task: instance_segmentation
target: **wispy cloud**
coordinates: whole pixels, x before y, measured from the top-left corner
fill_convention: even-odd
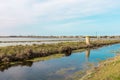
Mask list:
[[[50,19],[53,20],[57,20],[70,18],[79,17],[91,16],[92,15],[99,14],[110,11],[112,9],[116,8],[119,4],[120,1],[116,0],[118,1],[108,0],[99,0],[95,1],[91,0],[59,0],[61,1],[54,0],[50,0],[46,2],[33,4],[33,9],[36,11],[33,11],[39,15],[37,16],[44,16],[45,19],[46,15],[48,20]]]
[[[112,10],[118,8],[116,7],[120,6],[120,1],[118,0],[0,0],[0,29],[8,28],[12,28],[17,26],[20,25],[28,25],[40,23],[43,24],[47,22],[62,21],[69,20],[67,19],[80,18],[84,18],[84,17],[96,15],[106,13]],[[68,23],[67,23],[68,25],[70,24]],[[88,21],[87,19],[86,22]],[[82,22],[81,20],[80,23]]]

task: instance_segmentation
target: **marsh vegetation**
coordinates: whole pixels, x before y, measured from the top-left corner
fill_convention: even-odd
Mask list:
[[[120,43],[120,40],[102,40],[98,41],[93,41],[92,40],[91,45],[86,45],[86,43],[84,42],[64,42],[53,44],[45,44],[39,45],[35,44],[31,45],[27,45],[23,46],[23,45],[12,46],[4,47],[0,47],[0,62],[8,62],[23,61],[28,60],[33,58],[42,57],[48,56],[50,55],[57,54],[66,53],[64,54],[69,55],[71,54],[73,50],[84,49],[90,48],[101,47],[101,46],[113,44]]]

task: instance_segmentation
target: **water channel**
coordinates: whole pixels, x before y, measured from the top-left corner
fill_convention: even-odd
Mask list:
[[[98,64],[100,61],[108,59],[116,56],[118,54],[114,53],[115,50],[119,50],[120,48],[120,44],[114,44],[116,45],[105,46],[101,48],[95,49],[88,49],[82,52],[73,52],[72,54],[68,54],[64,55],[61,57],[57,58],[53,58],[49,60],[40,61],[34,62],[30,62],[23,65],[19,65],[13,66],[10,67],[0,71],[0,80],[77,80],[74,78],[80,78],[84,75],[85,71],[91,68],[91,67],[98,66]]]

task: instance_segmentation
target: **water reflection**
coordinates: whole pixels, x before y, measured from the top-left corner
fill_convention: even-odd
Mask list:
[[[85,53],[86,55],[87,61],[89,59],[90,55],[90,49],[86,49]]]
[[[89,59],[90,55],[90,49],[89,48],[85,50],[85,54],[87,59]],[[69,53],[65,53],[65,56],[69,56],[73,53],[71,52]]]
[[[6,70],[7,70],[11,67],[17,66],[21,65],[19,66],[24,66],[31,67],[33,63],[32,61],[24,61],[26,62],[21,62],[15,63],[11,64],[13,63],[9,64],[11,63],[6,63],[0,64],[0,71],[3,72]]]
[[[73,53],[71,52],[69,53],[65,53],[65,56],[69,56]]]
[[[31,67],[33,63],[32,61],[23,61],[25,62],[20,62],[12,64],[10,63],[4,63],[0,64],[0,71],[3,72],[6,70],[7,70],[11,67],[17,66],[21,65],[19,66],[24,66]],[[90,49],[86,49],[85,52],[86,58],[87,60],[87,62],[90,56]],[[67,56],[70,56],[72,53],[73,52],[68,52],[63,55]]]

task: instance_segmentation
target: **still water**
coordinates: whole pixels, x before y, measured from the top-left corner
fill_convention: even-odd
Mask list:
[[[118,50],[120,49],[120,44],[115,44],[115,45],[103,47],[101,48],[91,50],[89,49],[83,52],[77,52],[70,54],[72,55],[62,56],[64,57],[49,60],[41,61],[32,63],[28,66],[23,65],[25,66],[17,65],[19,66],[9,67],[10,68],[3,70],[5,71],[0,71],[0,80],[78,80],[73,77],[77,77],[81,78],[84,74],[84,70],[85,71],[89,69],[94,66],[97,66],[98,64],[101,60],[105,60],[109,58],[111,58],[117,55],[118,54],[113,53],[113,51]],[[78,75],[77,71],[81,72],[82,73]]]
[[[52,41],[55,40],[53,41],[64,40],[78,40],[82,38],[0,38],[0,41],[15,41],[13,42],[18,41]]]

